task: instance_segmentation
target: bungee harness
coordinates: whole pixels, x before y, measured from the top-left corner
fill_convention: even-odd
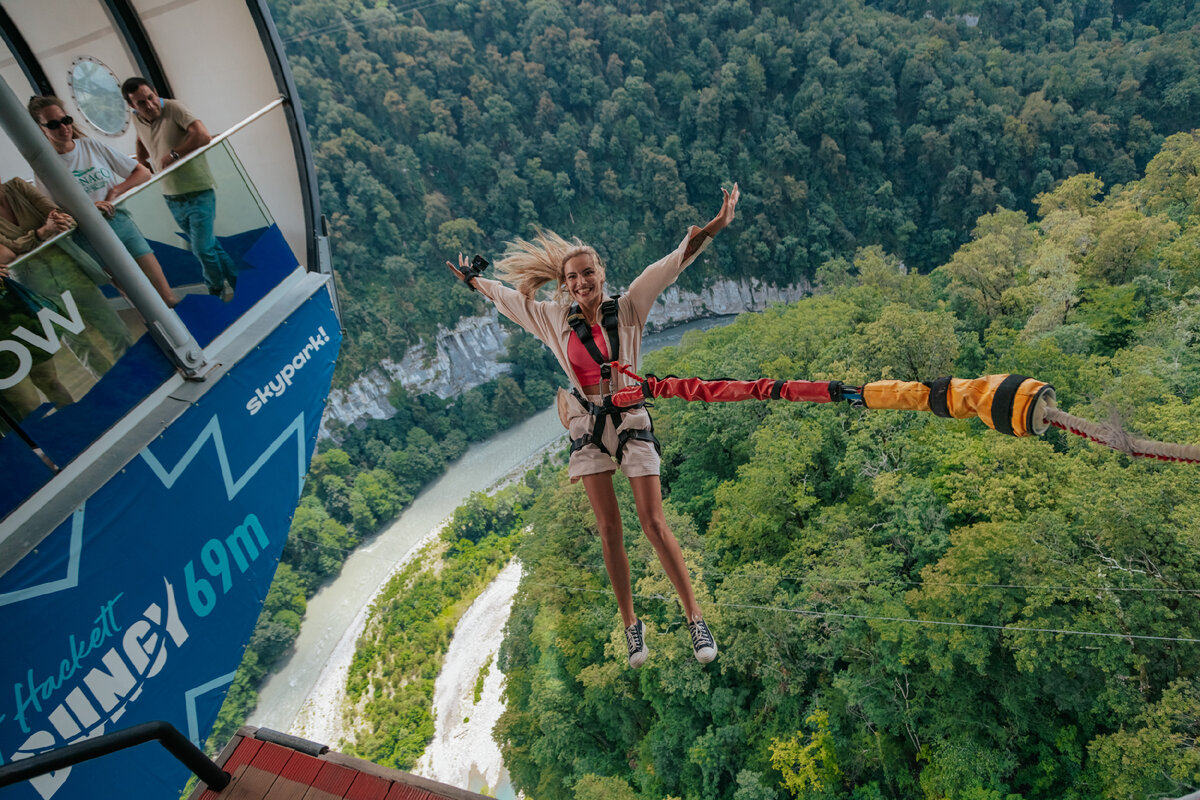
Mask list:
[[[613,457],[620,463],[623,458],[625,448],[630,440],[650,441],[661,456],[661,446],[654,436],[652,420],[650,430],[630,430],[618,431],[623,413],[646,406],[645,398],[615,406],[611,392],[612,368],[621,364],[604,357],[594,340],[591,329],[578,303],[572,303],[566,320],[593,360],[600,366],[602,403],[594,403],[580,393],[578,389],[572,388],[572,394],[593,418],[592,431],[571,441],[570,454],[590,444],[594,444],[604,453]],[[618,296],[603,301],[599,307],[601,327],[607,338],[609,353],[619,356],[620,346],[618,319]],[[619,440],[614,454],[602,443],[605,426],[611,422]]]
[[[642,379],[628,365],[615,361],[610,365],[638,383],[620,390],[605,400],[618,408],[635,407],[652,398],[674,398],[712,402],[732,402],[749,399],[823,403],[845,401],[854,406],[871,409],[929,411],[940,417],[962,419],[977,417],[993,430],[1013,436],[1041,435],[1053,426],[1132,456],[1200,464],[1200,446],[1156,442],[1132,437],[1118,425],[1105,425],[1087,421],[1058,409],[1053,386],[1023,375],[991,375],[972,379],[942,378],[925,382],[882,380],[855,387],[836,381],[774,380],[765,378],[751,381],[648,376]]]

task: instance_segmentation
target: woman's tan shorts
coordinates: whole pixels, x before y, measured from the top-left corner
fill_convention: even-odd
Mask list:
[[[652,442],[631,438],[626,444],[619,468],[629,478],[651,475],[659,475],[661,459]],[[568,474],[573,483],[585,475],[611,473],[619,467],[614,457],[606,454],[592,442],[570,454]],[[614,455],[617,451],[619,431],[627,430],[651,430],[651,420],[646,408],[638,408],[623,414],[620,424],[616,430],[610,422],[605,425],[602,437],[603,445]],[[596,420],[572,397],[569,404],[568,432],[572,440],[591,434]],[[588,395],[589,401],[599,404],[603,399],[598,395]]]

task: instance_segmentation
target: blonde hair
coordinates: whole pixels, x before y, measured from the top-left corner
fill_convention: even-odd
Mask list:
[[[508,243],[506,251],[496,265],[496,276],[511,284],[525,296],[533,298],[540,287],[549,282],[558,282],[554,295],[555,300],[564,300],[567,295],[564,277],[564,266],[569,259],[577,255],[588,254],[593,258],[602,285],[604,280],[605,270],[604,263],[594,248],[575,238],[568,241],[551,231],[538,229],[531,241],[520,238]]]
[[[60,98],[50,95],[45,96],[32,96],[28,102],[27,109],[35,122],[42,126],[40,115],[43,110],[57,106],[66,116],[70,116],[66,113],[66,105]],[[72,124],[72,139],[86,138],[86,133],[76,124]]]

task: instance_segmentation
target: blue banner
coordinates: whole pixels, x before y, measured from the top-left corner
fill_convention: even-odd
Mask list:
[[[8,762],[145,721],[166,719],[199,744],[207,737],[249,639],[281,555],[315,442],[341,336],[328,293],[321,289],[86,502],[30,555],[0,579],[0,761]],[[50,774],[0,792],[4,798],[175,798],[189,772],[152,743]]]

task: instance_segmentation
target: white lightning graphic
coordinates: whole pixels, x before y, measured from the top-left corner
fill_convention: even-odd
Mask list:
[[[302,492],[306,468],[304,433],[304,415],[302,411],[258,457],[255,461],[238,479],[234,480],[218,417],[215,414],[173,469],[168,471],[147,447],[139,454],[166,488],[170,489],[196,457],[207,440],[212,438],[228,497],[231,501],[290,438],[294,437],[297,445],[298,492]],[[66,577],[0,595],[0,607],[76,587],[78,583],[86,505],[82,505],[73,514],[68,564]]]
[[[168,471],[148,447],[139,454],[167,489],[171,488],[186,469],[195,459],[206,441],[212,438],[227,493],[227,499],[232,500],[240,491],[262,468],[276,451],[294,436],[297,446],[298,488],[302,491],[306,467],[304,429],[304,415],[302,411],[276,438],[257,459],[238,479],[234,480],[218,416],[214,415],[210,421],[200,432],[196,439],[174,467]]]

